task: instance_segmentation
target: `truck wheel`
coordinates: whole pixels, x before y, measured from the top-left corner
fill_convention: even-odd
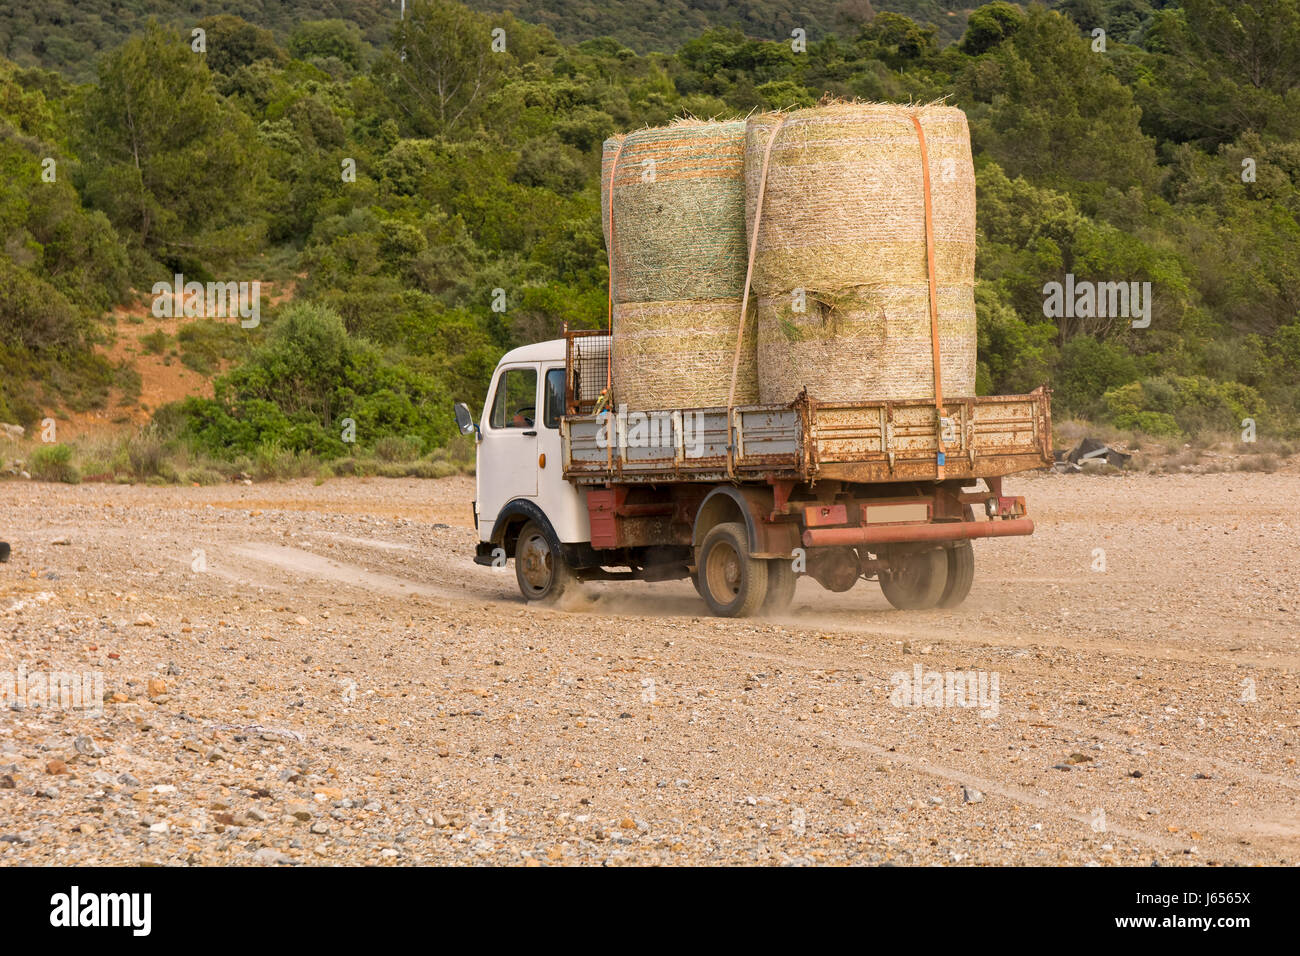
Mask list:
[[[935,607],[943,595],[947,580],[948,556],[946,549],[936,548],[930,550],[908,554],[901,558],[901,568],[880,573],[879,579],[883,594],[894,607],[901,610],[911,610]]]
[[[729,522],[714,526],[704,538],[697,563],[697,575],[702,595],[714,614],[727,617],[742,617],[752,615],[762,606],[768,590],[768,561],[750,557],[747,532],[743,523]]]
[[[970,541],[962,541],[945,550],[947,555],[947,579],[943,593],[938,603],[938,607],[953,608],[961,604],[968,595],[972,585],[974,576],[974,562],[973,547]]]
[[[789,608],[793,601],[797,579],[790,559],[780,558],[767,560],[767,595],[762,605],[762,612],[766,614],[782,613]]]
[[[553,545],[539,522],[530,520],[522,529],[517,540],[514,556],[517,580],[521,592],[527,600],[535,602],[554,602],[575,579],[563,556]]]

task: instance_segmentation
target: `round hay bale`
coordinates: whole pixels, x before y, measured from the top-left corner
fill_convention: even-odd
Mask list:
[[[788,112],[772,149],[755,261],[754,289],[761,295],[772,295],[800,287],[816,295],[836,295],[861,285],[927,279],[921,151],[912,116],[918,114],[925,134],[930,169],[937,283],[973,284],[975,252],[975,189],[969,132],[963,111],[945,106],[908,107],[890,104],[840,104]],[[765,148],[782,114],[752,116],[747,125],[747,222],[752,229]]]
[[[744,182],[745,122],[680,121],[668,127],[646,129],[606,141],[603,155],[602,192],[602,220],[609,248],[610,165],[622,142],[613,184],[613,285],[615,302],[696,301],[740,298],[747,256],[744,220],[745,188]]]
[[[830,402],[934,398],[921,146],[912,117],[918,116],[925,136],[930,178],[942,380],[945,397],[974,395],[976,326],[973,299],[975,244],[975,189],[968,128],[962,111],[944,106],[911,107],[887,104],[838,104],[787,113],[771,147],[763,212],[758,229],[753,282],[759,301],[758,367],[762,401],[787,402],[806,386],[813,397]],[[765,114],[750,118],[747,128],[747,221],[752,231],[765,154],[782,114]]]
[[[740,306],[739,300],[720,300],[712,302],[682,301],[614,304],[613,377],[615,402],[636,410],[726,406],[731,380]],[[755,358],[757,331],[752,309],[747,323],[735,396],[736,405],[753,404],[759,399]]]
[[[894,286],[863,287],[831,303],[788,295],[760,298],[757,305],[759,390],[762,403],[790,403],[805,387],[812,397],[825,401],[908,400],[934,397],[927,282]],[[945,397],[975,395],[976,335],[974,294],[971,286],[946,285],[938,288],[942,381]]]
[[[710,122],[684,120],[667,127],[642,130],[604,143],[602,182],[602,222],[607,249],[612,249],[611,285],[613,304],[613,377],[615,401],[639,410],[726,405],[730,389],[747,253],[744,223],[744,121]],[[737,405],[757,401],[756,330],[752,309],[741,349],[735,399]]]

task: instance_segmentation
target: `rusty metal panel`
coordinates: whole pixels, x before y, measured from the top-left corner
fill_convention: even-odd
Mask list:
[[[848,520],[847,505],[840,503],[838,504],[818,504],[805,506],[803,510],[804,523],[807,527],[830,526],[847,524]]]
[[[590,538],[593,548],[613,548],[619,546],[616,510],[619,495],[615,489],[592,489],[587,496],[587,502],[590,526]]]
[[[734,433],[725,408],[684,409],[666,413],[673,426],[658,447],[643,447],[631,438],[624,415],[616,415],[615,444],[611,449],[596,440],[608,416],[569,416],[566,431],[565,476],[581,483],[678,481],[767,480],[837,480],[863,483],[994,477],[1051,465],[1050,393],[1042,388],[1029,395],[965,398],[946,401],[943,427],[946,462],[941,476],[937,460],[940,425],[934,405],[924,400],[903,402],[821,403],[805,395],[790,406],[746,406],[736,409]]]
[[[794,461],[800,452],[800,424],[798,412],[789,407],[755,406],[737,408],[737,414],[741,422],[740,431],[743,442],[736,459],[737,467],[749,462],[761,462]]]
[[[914,502],[901,502],[863,505],[862,510],[864,522],[868,524],[887,524],[921,522],[929,522],[931,517],[931,503],[927,498]]]

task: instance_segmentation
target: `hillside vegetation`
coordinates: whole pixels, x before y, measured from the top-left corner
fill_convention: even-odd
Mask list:
[[[451,400],[481,402],[493,363],[510,346],[605,322],[606,268],[599,215],[599,148],[608,135],[681,116],[734,116],[837,96],[899,101],[947,98],[970,116],[979,191],[979,389],[1018,392],[1048,381],[1056,390],[1055,413],[1176,440],[1240,431],[1249,417],[1263,436],[1298,437],[1300,417],[1300,11],[1295,0],[1073,3],[1060,10],[993,2],[972,11],[957,42],[943,45],[940,29],[886,10],[863,23],[829,17],[805,51],[723,27],[699,30],[668,52],[639,53],[612,38],[568,42],[507,12],[481,13],[448,0],[411,0],[402,24],[390,4],[248,1],[214,16],[204,3],[56,3],[7,5],[0,23],[10,61],[0,61],[0,420],[32,425],[47,415],[131,397],[133,375],[96,348],[116,333],[107,311],[179,272],[197,282],[262,280],[270,260],[298,279],[292,305],[266,306],[256,329],[226,319],[210,360],[201,359],[206,318],[183,341],[217,376],[210,397],[195,396],[156,412],[157,439],[224,461],[295,455],[326,459],[372,452],[383,441],[427,456],[452,441]],[[1070,275],[1093,282],[1152,282],[1151,326],[1134,330],[1126,320],[1044,316],[1044,285]],[[13,31],[39,8],[59,30]],[[105,51],[97,59],[54,41],[74,37]],[[1104,52],[1093,49],[1093,22],[1113,23]],[[205,52],[193,51],[193,28],[205,30]],[[673,8],[649,3],[605,9]]]

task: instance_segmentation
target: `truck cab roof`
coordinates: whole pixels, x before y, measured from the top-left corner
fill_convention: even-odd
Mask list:
[[[524,362],[565,361],[565,339],[555,339],[518,347],[505,354],[500,360],[499,365]]]

